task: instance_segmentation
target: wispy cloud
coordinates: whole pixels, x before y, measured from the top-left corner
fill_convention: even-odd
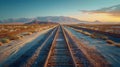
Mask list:
[[[104,13],[114,16],[119,16],[120,18],[120,4],[118,5],[117,5],[109,7],[103,8],[96,10],[89,10],[91,11],[86,10],[82,10],[83,13]]]

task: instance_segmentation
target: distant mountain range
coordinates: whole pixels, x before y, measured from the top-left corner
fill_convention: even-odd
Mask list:
[[[46,21],[48,22],[43,21],[35,20],[32,21],[28,23],[24,23],[27,24],[57,24],[59,23],[52,22]]]
[[[1,20],[0,23],[25,23],[30,21],[32,19],[26,18],[19,18],[15,19],[9,18],[11,19]]]
[[[43,22],[49,22],[62,23],[79,23],[84,22],[77,19],[69,17],[61,16],[45,16],[47,17],[43,17],[29,18],[23,18],[11,19],[1,20],[0,23],[6,23],[4,24],[9,23],[27,23],[31,22],[35,20]]]

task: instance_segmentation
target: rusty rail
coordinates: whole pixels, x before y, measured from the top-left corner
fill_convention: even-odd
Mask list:
[[[56,40],[59,34],[58,31],[59,33],[59,27],[57,31],[54,39],[51,47],[46,60],[44,66],[45,67],[47,67],[50,56],[54,47],[56,43]]]

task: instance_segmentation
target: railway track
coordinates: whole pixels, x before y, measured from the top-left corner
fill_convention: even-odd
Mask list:
[[[51,49],[50,48],[49,54],[46,60],[44,67],[77,67],[78,66],[76,60],[75,62],[75,57],[73,55],[72,51],[66,38],[66,36],[62,28],[63,27],[60,27],[56,34],[55,38],[52,44]]]
[[[104,66],[105,67],[111,67],[109,66],[108,66],[107,61],[104,61],[103,57],[100,56],[102,55],[97,55],[95,54],[100,54],[95,52],[94,53],[93,49],[91,49],[82,44],[78,42],[78,40],[74,38],[70,32],[63,28],[65,27],[62,26],[58,26],[53,30],[52,30],[48,33],[46,35],[41,41],[26,52],[15,61],[14,62],[6,63],[3,67],[33,67],[100,67],[104,65]],[[94,55],[97,58],[93,58]],[[103,65],[101,65],[102,63]],[[92,53],[89,53],[90,52]]]

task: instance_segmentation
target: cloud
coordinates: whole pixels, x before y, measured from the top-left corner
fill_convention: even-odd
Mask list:
[[[119,16],[120,18],[120,4],[118,5],[117,5],[109,7],[103,8],[96,10],[89,10],[91,11],[85,10],[80,10],[84,13],[104,13],[114,16]]]

